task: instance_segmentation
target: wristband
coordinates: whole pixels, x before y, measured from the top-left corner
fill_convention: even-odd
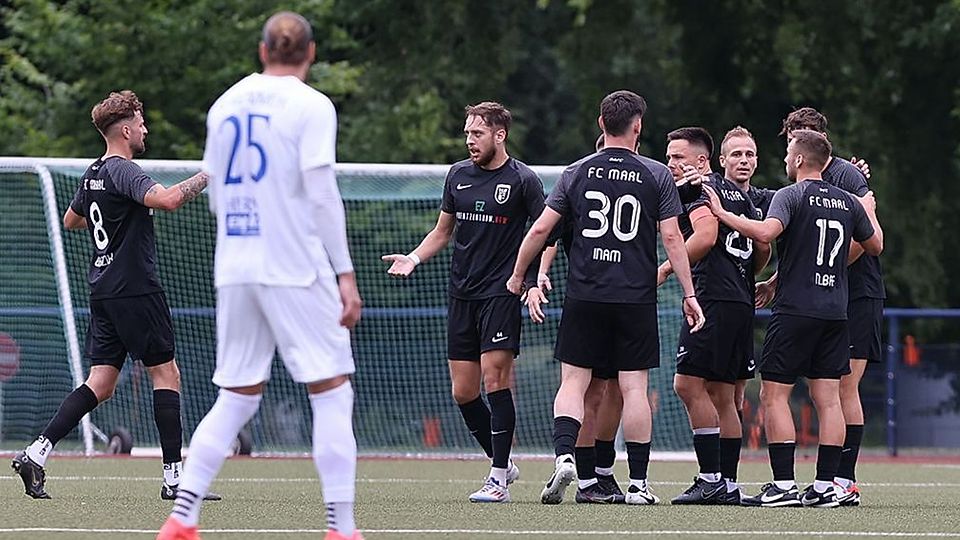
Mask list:
[[[694,298],[696,297],[695,294],[690,294],[692,295],[683,296],[684,301],[685,300],[690,298]]]
[[[413,262],[415,267],[421,263],[421,259],[420,258],[415,252],[411,252],[405,256],[407,257]]]

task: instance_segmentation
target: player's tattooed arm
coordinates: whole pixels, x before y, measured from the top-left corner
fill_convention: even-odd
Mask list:
[[[155,183],[147,192],[144,197],[143,204],[148,207],[171,211],[175,210],[197,197],[205,189],[209,182],[209,175],[203,171],[169,188]]]
[[[193,200],[207,187],[209,180],[209,175],[202,171],[190,178],[181,182],[176,186],[182,195],[183,203]]]

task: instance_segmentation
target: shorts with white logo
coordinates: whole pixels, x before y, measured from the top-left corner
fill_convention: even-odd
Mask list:
[[[883,300],[872,298],[858,298],[848,303],[848,322],[850,337],[850,359],[865,359],[870,363],[877,363],[881,361],[881,333],[883,314]]]
[[[554,357],[564,363],[594,370],[595,374],[617,373],[621,371],[637,371],[659,367],[659,342],[657,308],[656,304],[620,304],[593,302],[574,299],[568,296],[564,303]]]
[[[752,370],[747,369],[754,363],[753,352],[753,332],[754,306],[737,302],[708,301],[701,304],[707,321],[699,331],[691,334],[689,326],[684,317],[678,342],[677,363],[677,373],[700,378],[714,382],[734,383],[738,378],[753,378]],[[742,371],[750,373],[749,377],[741,377]]]
[[[85,343],[85,354],[91,361],[91,365],[111,365],[121,370],[128,354],[134,360],[140,360],[146,366],[151,367],[166,363],[175,357],[175,343],[170,309],[163,291],[139,296],[103,299],[91,299],[89,325]]]
[[[761,379],[784,384],[794,384],[799,377],[805,377],[809,379],[840,379],[843,375],[850,374],[848,325],[846,320],[825,320],[808,317],[775,313],[771,318],[764,343],[760,371]]]
[[[513,350],[514,356],[519,355],[521,327],[521,304],[517,296],[512,295],[473,300],[465,300],[449,296],[447,335],[448,339],[448,359],[453,360],[479,361],[482,353],[493,350]]]
[[[255,284],[220,286],[217,291],[217,355],[213,383],[224,388],[250,386],[269,380],[273,358],[277,349],[292,379],[299,383],[311,383],[355,372],[349,331],[338,323],[343,309],[338,289],[334,278],[319,279],[307,287],[270,286]]]

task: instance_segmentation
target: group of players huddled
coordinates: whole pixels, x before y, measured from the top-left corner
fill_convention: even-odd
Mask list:
[[[688,412],[699,472],[691,486],[671,500],[673,504],[834,507],[859,505],[855,471],[864,425],[858,387],[867,363],[879,360],[884,287],[878,258],[884,243],[865,161],[833,157],[824,116],[808,106],[791,112],[783,122],[788,186],[775,191],[750,185],[759,160],[755,139],[745,127],[732,127],[721,140],[718,173],[711,169],[714,141],[702,127],[684,127],[668,133],[666,165],[636,152],[647,103],[631,91],[615,91],[600,103],[598,150],[567,167],[548,197],[537,174],[505,151],[512,115],[501,103],[486,102],[466,108],[465,136],[470,158],[453,165],[446,178],[438,223],[411,253],[384,255],[390,276],[405,276],[454,240],[449,293],[448,354],[453,394],[468,429],[493,463],[487,480],[469,499],[475,502],[510,502],[509,486],[520,474],[510,457],[516,410],[510,386],[513,362],[520,350],[521,306],[514,297],[519,294],[535,324],[546,320],[542,307],[552,286],[548,273],[559,243],[570,265],[554,357],[561,361],[561,382],[554,404],[555,469],[540,494],[543,504],[560,504],[568,485],[577,480],[577,503],[655,504],[659,501],[647,482],[653,420],[647,392],[649,369],[660,367],[656,288],[675,273],[683,292],[674,388]],[[756,496],[747,496],[736,482],[741,449],[744,386],[759,370],[762,381],[760,396],[773,479]],[[815,482],[800,492],[794,474],[796,432],[788,399],[799,377],[805,377],[820,423]],[[614,478],[614,438],[622,422],[630,479],[625,494]],[[759,362],[753,356],[754,309],[772,302],[773,310]],[[774,240],[779,263],[771,279],[757,283],[754,277],[768,265]],[[656,238],[659,234],[668,259],[658,265]]]

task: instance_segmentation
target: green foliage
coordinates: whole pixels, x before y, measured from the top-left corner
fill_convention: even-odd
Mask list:
[[[960,1],[924,0],[907,4],[877,0],[856,3],[768,0],[704,2],[697,0],[547,0],[471,2],[447,0],[425,3],[385,0],[295,0],[282,6],[303,13],[314,25],[319,61],[311,70],[311,83],[335,100],[340,118],[339,156],[342,161],[448,163],[462,158],[463,105],[493,98],[509,105],[516,119],[508,142],[511,153],[529,163],[568,163],[588,152],[596,135],[597,104],[604,94],[619,88],[632,88],[646,97],[651,107],[644,123],[643,150],[656,157],[663,155],[665,132],[681,125],[704,125],[719,139],[728,128],[743,124],[756,135],[761,157],[757,184],[775,186],[782,182],[780,121],[793,107],[816,106],[830,118],[830,135],[840,155],[857,154],[870,160],[888,247],[884,259],[892,305],[956,306],[960,300],[960,282],[948,278],[960,269],[960,215],[950,207],[960,196],[960,77],[954,59],[960,56]],[[145,100],[150,131],[147,158],[198,158],[202,151],[205,112],[213,100],[234,81],[259,68],[255,52],[260,28],[277,4],[260,0],[119,0],[115,2],[6,0],[0,6],[0,155],[81,156],[99,153],[101,141],[89,121],[89,109],[109,91],[131,87]]]

